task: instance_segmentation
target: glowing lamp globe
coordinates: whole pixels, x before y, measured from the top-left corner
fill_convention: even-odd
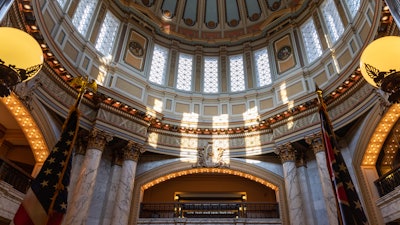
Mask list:
[[[400,37],[399,36],[388,36],[377,39],[368,45],[363,52],[360,59],[360,69],[362,74],[366,81],[372,85],[381,89],[389,94],[388,100],[393,103],[398,103],[400,99]]]
[[[38,42],[29,34],[19,29],[8,27],[0,27],[0,97],[4,97],[10,95],[12,88],[19,83],[26,81],[34,77],[39,72],[42,67],[43,61],[43,52]]]

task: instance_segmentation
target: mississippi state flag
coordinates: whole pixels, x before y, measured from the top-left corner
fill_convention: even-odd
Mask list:
[[[329,118],[325,103],[322,96],[322,91],[317,88],[319,104],[319,111],[321,126],[321,131],[324,144],[327,161],[327,164],[336,197],[339,212],[338,219],[339,224],[344,225],[367,225],[368,221],[353,183],[349,172],[342,155],[339,149],[334,131]]]
[[[73,106],[68,117],[64,123],[60,139],[50,153],[38,175],[33,181],[11,224],[18,225],[60,225],[67,208],[67,203],[68,193],[67,189],[70,180],[71,160],[71,154],[77,134],[79,119],[79,114],[76,108]]]

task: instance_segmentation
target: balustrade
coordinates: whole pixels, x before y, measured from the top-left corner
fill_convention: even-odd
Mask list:
[[[264,202],[257,203],[247,202],[170,202],[168,203],[142,203],[141,205],[140,218],[171,218],[175,217],[196,218],[279,218],[279,210],[278,203]]]

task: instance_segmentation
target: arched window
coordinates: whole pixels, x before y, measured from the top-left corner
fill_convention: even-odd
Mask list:
[[[361,0],[345,0],[345,4],[347,7],[349,11],[351,18],[354,18],[357,13],[359,9],[361,4]]]
[[[101,27],[100,32],[95,45],[96,49],[101,52],[104,56],[108,56],[111,54],[115,39],[116,36],[120,25],[120,21],[110,12],[107,12],[107,13]]]
[[[96,0],[80,0],[74,15],[72,21],[73,24],[80,33],[85,36],[89,27],[89,25],[94,13],[96,5],[99,2]]]
[[[322,8],[322,12],[326,26],[328,30],[329,37],[332,45],[337,41],[342,34],[343,34],[344,30],[343,24],[340,17],[335,4],[333,0],[326,0],[323,5]]]
[[[269,60],[267,48],[263,48],[254,52],[255,70],[257,79],[258,87],[262,87],[268,85],[272,83],[270,67],[269,62]]]
[[[193,56],[188,54],[180,53],[179,55],[178,68],[177,81],[176,88],[181,90],[190,91],[191,91],[192,83],[192,79],[193,71],[192,73],[193,63]]]
[[[154,48],[149,77],[149,81],[160,85],[164,83],[165,76],[167,67],[168,55],[168,49],[163,47],[159,45],[155,45]]]
[[[318,36],[317,30],[316,30],[314,22],[312,18],[311,18],[301,26],[300,29],[304,45],[308,62],[311,63],[316,60],[316,59],[322,55],[322,50],[320,40]]]
[[[219,60],[218,62],[218,57],[205,57],[204,60],[204,84],[203,91],[206,93],[217,93],[218,91],[219,82],[218,77],[218,66]]]
[[[231,92],[244,91],[245,89],[244,69],[243,56],[244,55],[235,55],[229,57],[230,73],[230,83],[231,87],[230,88]]]

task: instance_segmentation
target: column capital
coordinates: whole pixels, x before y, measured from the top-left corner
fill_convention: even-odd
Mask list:
[[[93,129],[92,129],[89,135],[88,144],[87,148],[90,149],[96,149],[102,151],[104,150],[106,144],[114,138],[109,134],[105,132],[95,128]]]
[[[295,156],[296,151],[295,149],[289,141],[288,143],[277,146],[275,153],[279,155],[283,163],[291,161],[295,162],[296,158],[296,154]]]
[[[129,141],[127,145],[125,146],[123,150],[124,156],[124,160],[129,160],[137,162],[139,158],[140,154],[144,153],[145,151],[142,145],[139,144],[133,141]]]
[[[325,150],[324,144],[322,140],[321,134],[319,133],[320,134],[315,134],[305,137],[305,140],[307,144],[311,145],[312,148],[314,152],[314,154],[317,154],[319,152],[324,152]]]

